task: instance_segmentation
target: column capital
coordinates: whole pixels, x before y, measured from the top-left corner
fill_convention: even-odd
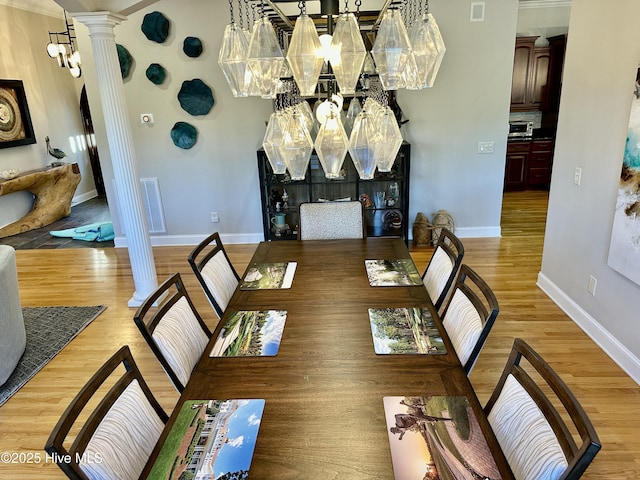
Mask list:
[[[85,12],[69,13],[72,17],[87,26],[90,34],[95,33],[113,33],[113,28],[127,19],[127,17],[122,15],[106,11],[99,11],[97,12]]]

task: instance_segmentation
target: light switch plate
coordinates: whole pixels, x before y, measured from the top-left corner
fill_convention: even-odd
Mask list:
[[[494,142],[490,141],[492,142],[478,142],[478,153],[481,154],[486,154],[493,153],[494,151]]]

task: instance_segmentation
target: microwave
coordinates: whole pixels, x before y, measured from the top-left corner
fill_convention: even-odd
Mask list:
[[[533,134],[533,122],[509,122],[509,130],[508,137],[531,137]]]

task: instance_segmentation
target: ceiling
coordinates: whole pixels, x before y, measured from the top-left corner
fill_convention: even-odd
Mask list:
[[[4,5],[56,17],[63,17],[63,8],[53,0],[0,0],[0,5]],[[361,22],[371,24],[377,19],[380,11],[388,4],[402,3],[402,0],[362,0],[361,13]],[[519,0],[519,8],[559,7],[571,5],[571,0]],[[295,18],[299,13],[298,0],[265,0],[265,4],[271,4],[281,10],[285,16]],[[312,16],[319,17],[320,11],[320,0],[307,0],[307,13]],[[273,7],[267,7],[272,10],[269,15],[278,17],[277,13]],[[355,1],[349,2],[351,11],[355,11]],[[103,2],[99,2],[101,7],[99,10],[104,10]],[[339,0],[341,9],[345,0]],[[60,1],[65,4],[64,0]]]

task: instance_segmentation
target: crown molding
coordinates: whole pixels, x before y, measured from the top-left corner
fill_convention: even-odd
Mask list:
[[[64,12],[62,8],[52,0],[0,0],[0,6],[5,6],[22,10],[58,18],[64,18]]]
[[[519,0],[519,9],[538,8],[566,7],[571,7],[572,4],[572,0]]]

